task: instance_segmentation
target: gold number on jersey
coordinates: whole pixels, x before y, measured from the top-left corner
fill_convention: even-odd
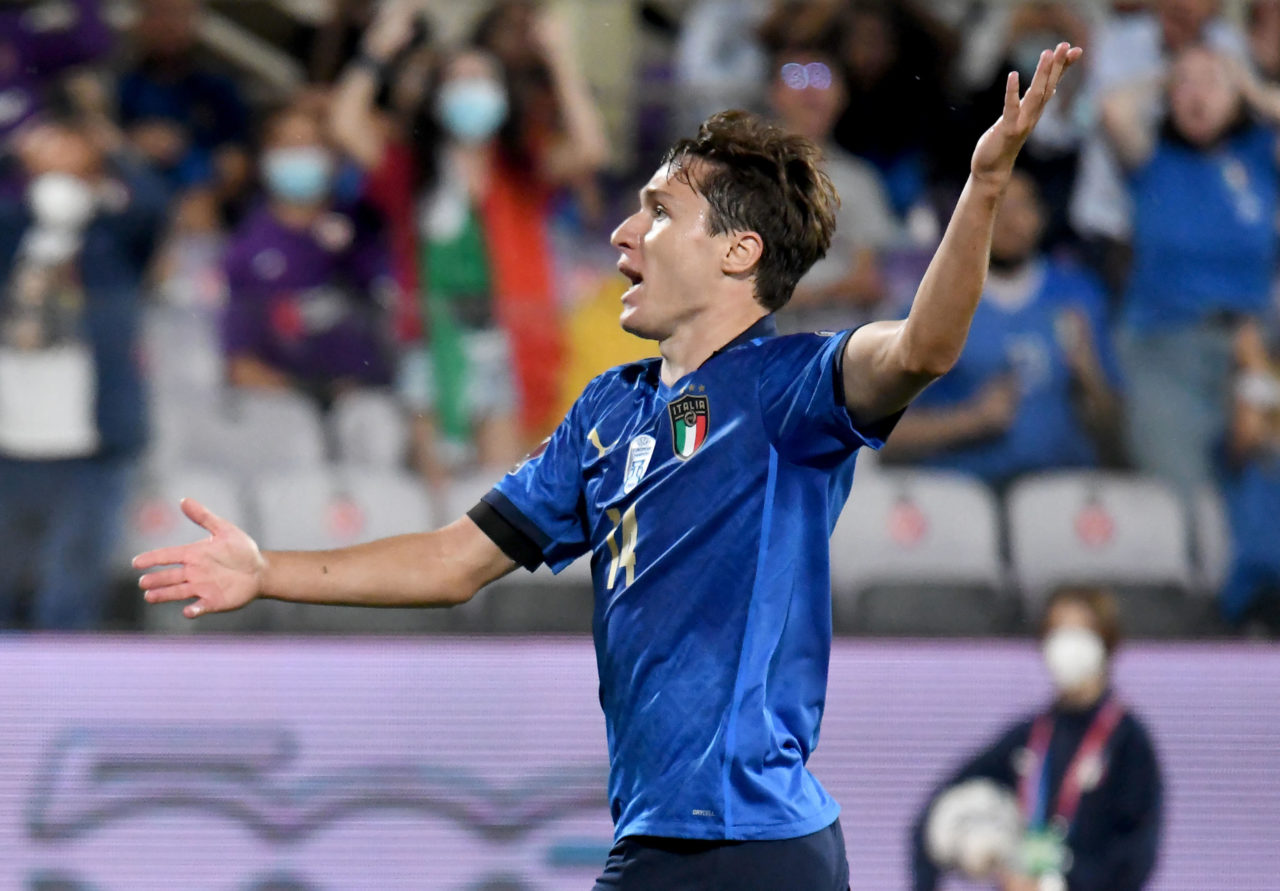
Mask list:
[[[614,525],[606,540],[612,556],[610,563],[606,589],[611,591],[614,587],[620,567],[625,569],[625,585],[633,584],[636,559],[636,548],[638,532],[634,503],[622,515],[615,509],[607,509],[607,515]],[[617,534],[618,540],[614,541]]]

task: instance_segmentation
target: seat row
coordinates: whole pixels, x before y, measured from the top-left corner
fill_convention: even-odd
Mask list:
[[[831,538],[833,621],[836,632],[907,635],[986,635],[1013,632],[1033,623],[1049,593],[1061,585],[1100,584],[1117,591],[1127,629],[1141,636],[1190,636],[1211,629],[1213,593],[1221,583],[1229,547],[1220,503],[1206,492],[1191,518],[1171,491],[1153,479],[1097,472],[1056,472],[1028,478],[1014,485],[1002,501],[973,479],[945,472],[881,470],[860,475]],[[154,470],[131,506],[125,550],[129,554],[188,541],[199,533],[178,512],[178,498],[191,495],[247,530],[267,549],[328,549],[380,537],[433,528],[464,513],[493,484],[490,478],[458,479],[444,492],[429,493],[417,477],[400,470],[348,464],[318,464],[256,477],[238,477],[221,469],[194,467]],[[585,557],[556,577],[544,567],[532,575],[518,570],[458,610],[362,610],[261,603],[237,615],[202,620],[202,626],[241,630],[570,632],[591,630],[591,567]],[[148,627],[167,631],[189,628],[176,609],[148,609]]]

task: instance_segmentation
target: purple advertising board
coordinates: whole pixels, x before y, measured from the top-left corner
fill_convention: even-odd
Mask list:
[[[587,638],[252,638],[40,637],[14,635],[0,643],[0,888],[63,891],[429,889],[589,889],[611,841],[604,788],[607,765],[592,646]],[[855,890],[894,891],[907,887],[908,830],[929,789],[961,759],[1048,695],[1036,653],[1030,643],[837,641],[822,737],[810,766],[841,803]],[[1118,660],[1115,686],[1150,726],[1161,756],[1169,806],[1161,862],[1153,888],[1163,891],[1276,889],[1280,817],[1280,649],[1243,645],[1132,645]]]

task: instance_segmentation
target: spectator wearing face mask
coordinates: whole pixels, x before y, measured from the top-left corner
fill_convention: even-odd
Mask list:
[[[1022,170],[1014,172],[993,228],[990,263],[985,289],[960,360],[950,372],[923,392],[900,422],[885,457],[970,473],[995,486],[1003,486],[1020,474],[1060,467],[1086,467],[1118,461],[1120,432],[1119,382],[1101,285],[1088,271],[1044,254],[1039,246],[1048,219],[1034,179]]]
[[[420,296],[420,315],[430,329],[426,343],[409,349],[401,373],[401,390],[416,412],[419,453],[430,436],[428,413],[434,414],[449,440],[473,444],[476,462],[487,467],[508,467],[530,439],[542,437],[556,422],[562,343],[552,276],[548,224],[554,191],[593,176],[605,160],[606,144],[600,117],[580,75],[564,22],[544,15],[533,26],[558,104],[556,127],[513,132],[510,101],[500,63],[492,54],[475,48],[462,48],[443,57],[426,96],[408,121],[389,121],[375,112],[374,101],[387,66],[410,36],[411,7],[388,3],[365,37],[361,58],[344,73],[335,97],[332,126],[345,151],[368,171],[368,193],[396,231],[402,283]]]
[[[94,133],[81,120],[47,118],[19,137],[16,155],[0,163],[0,542],[0,627],[12,627],[23,618],[23,578],[34,578],[34,596],[24,618],[35,628],[89,630],[103,623],[110,589],[110,561],[120,528],[130,479],[146,440],[145,396],[136,357],[144,275],[165,218],[164,186],[128,160],[105,156]]]
[[[228,246],[225,262],[228,298],[222,330],[230,384],[242,388],[295,389],[312,395],[325,405],[346,388],[389,385],[391,375],[385,328],[385,313],[395,294],[388,259],[375,221],[362,217],[361,211],[336,207],[332,195],[337,158],[324,139],[322,121],[308,110],[293,106],[277,114],[266,124],[260,165],[266,200],[242,222]]]
[[[946,849],[975,878],[995,878],[1001,891],[1106,891],[1143,888],[1152,873],[1159,850],[1162,826],[1163,793],[1157,756],[1146,728],[1111,686],[1110,666],[1120,639],[1117,603],[1110,593],[1092,588],[1069,588],[1056,591],[1048,602],[1040,630],[1042,653],[1056,695],[1047,709],[1012,726],[943,782],[914,826],[912,870],[914,891],[932,891],[951,864],[935,862],[935,856]],[[966,839],[962,821],[953,834],[933,821],[946,821],[947,793],[983,779],[1014,798],[1020,819],[1013,821],[1013,843],[975,835]],[[971,826],[985,821],[971,818]]]

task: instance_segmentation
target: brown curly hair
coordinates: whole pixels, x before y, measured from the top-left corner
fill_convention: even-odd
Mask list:
[[[829,249],[840,201],[832,182],[821,167],[822,153],[818,146],[806,138],[785,131],[746,111],[724,111],[707,118],[694,138],[678,140],[665,154],[662,165],[670,165],[673,175],[707,199],[710,209],[707,220],[709,234],[753,231],[761,237],[764,250],[755,270],[755,299],[773,312],[787,304],[798,281]],[[695,174],[691,161],[702,162]]]

